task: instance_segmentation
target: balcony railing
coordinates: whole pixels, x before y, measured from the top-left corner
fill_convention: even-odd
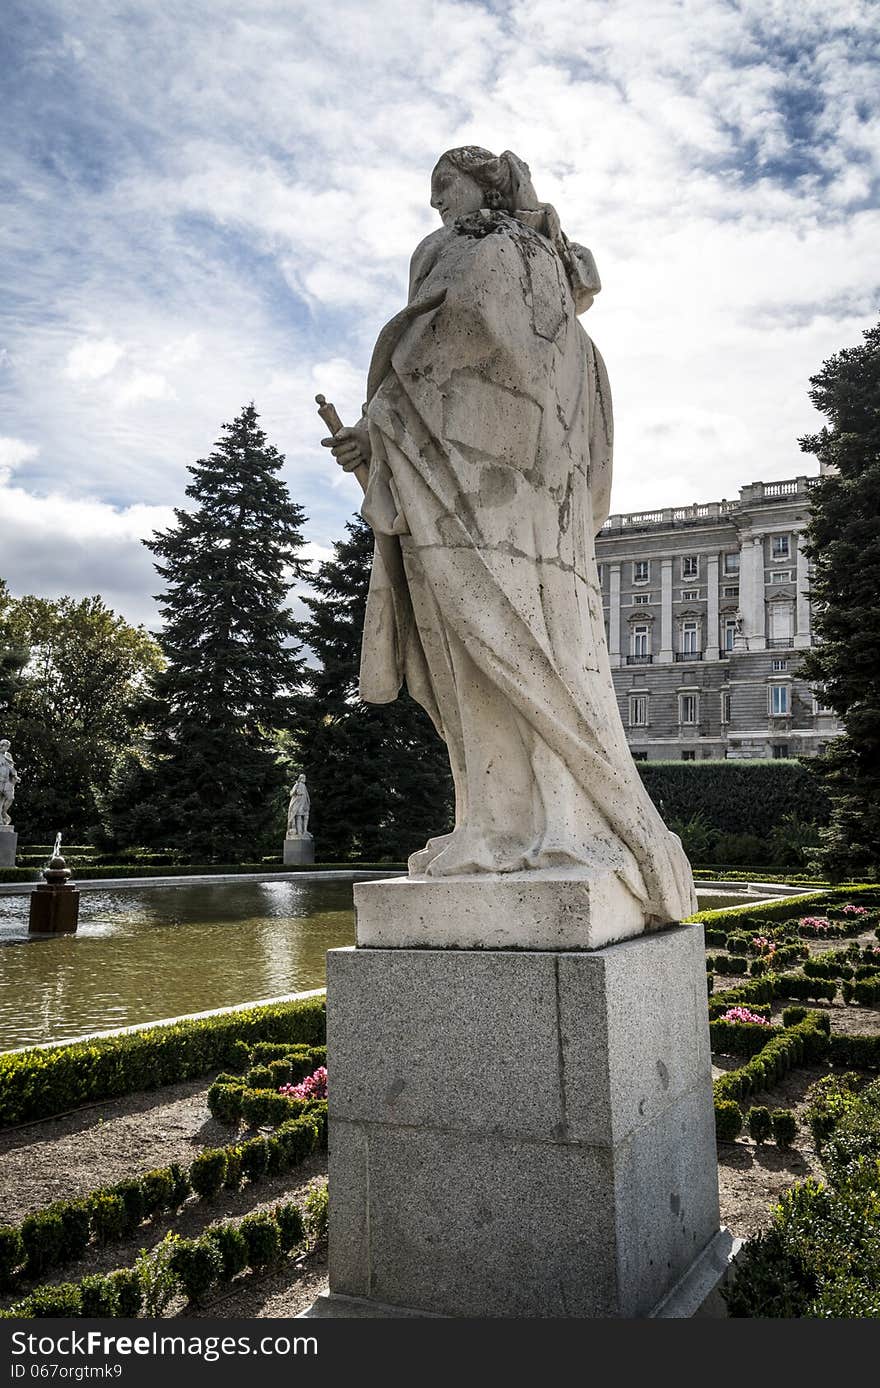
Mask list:
[[[674,653],[674,663],[681,663],[699,661],[703,660],[703,651],[697,651],[688,652],[684,651],[678,651]]]
[[[651,664],[653,660],[653,654],[627,654],[626,659],[627,665],[644,665]]]
[[[769,638],[766,643],[767,649],[778,650],[789,650],[793,648],[793,637],[785,638]]]

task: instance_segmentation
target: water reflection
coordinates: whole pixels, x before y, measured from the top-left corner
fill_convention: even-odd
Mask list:
[[[82,893],[78,934],[27,939],[28,897],[0,895],[0,944],[21,946],[0,950],[0,1050],[324,986],[326,950],[354,943],[352,883],[348,881],[309,882],[279,880],[264,882],[205,884]],[[706,892],[706,908],[755,898]]]

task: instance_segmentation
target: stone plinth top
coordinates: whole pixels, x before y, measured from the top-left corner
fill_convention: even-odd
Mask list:
[[[550,869],[506,874],[476,874],[454,877],[410,877],[355,885],[356,938],[358,947],[475,949],[590,950],[643,933],[645,926],[644,910],[613,872]]]

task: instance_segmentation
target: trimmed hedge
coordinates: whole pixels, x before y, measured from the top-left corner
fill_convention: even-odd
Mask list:
[[[651,797],[666,820],[688,820],[696,814],[703,815],[714,833],[766,835],[786,816],[793,813],[805,823],[827,824],[830,808],[826,793],[812,772],[796,760],[718,760],[701,762],[663,761],[636,762],[636,766]]]
[[[161,1087],[234,1063],[242,1042],[285,1041],[316,1045],[325,1041],[325,995],[251,1008],[210,1017],[139,1029],[135,1032],[62,1046],[0,1054],[0,1127],[64,1112],[79,1105]]]
[[[35,1278],[82,1257],[91,1240],[103,1245],[128,1236],[144,1218],[178,1208],[191,1190],[204,1201],[213,1198],[223,1187],[236,1188],[244,1171],[252,1182],[269,1172],[275,1173],[294,1168],[326,1141],[327,1101],[289,1101],[303,1111],[281,1123],[269,1138],[261,1137],[224,1148],[208,1149],[197,1155],[187,1172],[177,1166],[155,1170],[140,1178],[130,1178],[78,1200],[58,1201],[26,1217],[19,1226],[0,1226],[0,1286],[13,1287],[23,1278]]]
[[[853,982],[844,981],[841,986],[844,1001],[848,1004],[854,1002],[862,1006],[873,1007],[880,1005],[880,974],[873,973],[867,977],[860,978]]]
[[[746,1022],[728,1021],[720,1018],[710,1021],[710,1038],[712,1051],[720,1054],[753,1056],[763,1049],[772,1037],[783,1033],[783,1027]]]
[[[304,872],[339,871],[375,871],[380,873],[406,870],[406,863],[327,863],[300,865],[285,865],[281,861],[265,863],[176,865],[170,863],[161,865],[123,864],[108,863],[102,866],[75,866],[73,881],[113,879],[180,877],[211,875],[283,873],[293,875]],[[42,872],[38,867],[0,867],[0,882],[27,884],[42,881]]]
[[[850,1066],[865,1070],[875,1070],[880,1068],[880,1035],[834,1035],[830,1037],[828,1058],[834,1066]]]
[[[168,1262],[180,1289],[193,1304],[199,1304],[208,1292],[246,1267],[260,1270],[300,1246],[304,1240],[303,1212],[292,1202],[276,1206],[272,1211],[248,1216],[237,1225],[230,1221],[209,1227],[198,1239],[179,1240]],[[1,1316],[14,1318],[103,1316],[132,1318],[138,1316],[144,1303],[139,1273],[131,1268],[118,1270],[105,1276],[92,1274],[78,1282],[39,1287]]]
[[[815,1060],[824,1056],[828,1049],[828,1018],[820,1014],[812,1012],[794,1026],[773,1035],[765,1046],[742,1067],[724,1074],[714,1081],[713,1090],[715,1100],[740,1099],[770,1087],[780,1079],[795,1065],[805,1060]]]

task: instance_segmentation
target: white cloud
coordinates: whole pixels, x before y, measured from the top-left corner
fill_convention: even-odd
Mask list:
[[[70,379],[76,381],[96,381],[111,373],[124,354],[125,348],[112,338],[94,339],[86,338],[73,345],[68,352],[64,374]]]
[[[37,456],[39,451],[36,446],[18,438],[4,436],[0,436],[0,485],[8,480],[12,472],[25,462],[29,461]]]
[[[123,408],[140,402],[167,399],[171,398],[174,392],[166,378],[158,373],[139,370],[133,373],[126,381],[121,384],[115,395],[115,402]]]

